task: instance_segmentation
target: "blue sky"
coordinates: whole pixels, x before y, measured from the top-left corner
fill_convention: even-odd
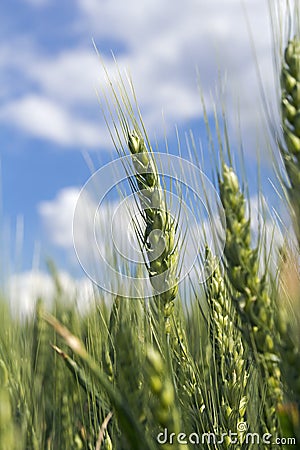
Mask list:
[[[116,156],[100,110],[96,90],[107,89],[103,69],[93,47],[94,40],[110,74],[116,73],[111,52],[116,56],[121,70],[129,70],[132,76],[145,123],[151,138],[156,137],[163,151],[163,137],[165,129],[171,148],[176,148],[175,124],[179,129],[184,142],[184,132],[191,128],[197,137],[203,138],[203,121],[200,97],[197,86],[197,69],[210,116],[213,112],[212,97],[215,93],[219,70],[226,82],[225,94],[230,133],[234,136],[237,131],[237,116],[241,118],[248,168],[255,179],[255,154],[261,130],[264,126],[258,107],[260,95],[253,56],[242,2],[238,0],[188,0],[184,1],[132,0],[63,0],[56,2],[49,0],[2,0],[0,10],[0,145],[2,208],[1,216],[4,245],[10,248],[10,272],[25,276],[31,268],[37,252],[41,274],[45,269],[45,259],[52,257],[60,269],[76,277],[82,275],[74,257],[71,239],[71,224],[76,196],[91,172],[82,153],[88,154],[97,169]],[[264,78],[264,87],[272,96],[273,84],[271,43],[267,2],[259,0],[244,1],[252,29],[258,62]],[[17,224],[24,222],[23,249],[15,258],[15,240]],[[2,261],[4,273],[9,265]],[[162,126],[162,111],[166,123]]]

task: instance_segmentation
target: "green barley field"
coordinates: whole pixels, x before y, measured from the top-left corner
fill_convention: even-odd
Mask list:
[[[270,1],[270,11],[274,33],[274,61],[277,72],[277,101],[281,114],[281,123],[272,123],[272,114],[266,113],[266,131],[270,161],[281,190],[278,222],[267,219],[261,193],[258,192],[258,212],[251,208],[242,151],[234,152],[227,131],[226,108],[217,103],[214,126],[207,120],[203,101],[208,138],[202,143],[212,163],[212,194],[204,176],[194,182],[202,193],[201,201],[163,173],[161,155],[155,144],[150,141],[137,102],[133,85],[120,74],[116,82],[109,83],[102,104],[104,119],[128,181],[134,200],[133,228],[143,258],[135,268],[131,263],[122,268],[128,282],[115,289],[112,302],[107,302],[105,293],[95,285],[90,308],[81,314],[75,304],[66,298],[54,265],[49,266],[56,289],[51,308],[47,307],[43,298],[35,299],[35,312],[20,321],[9,309],[9,298],[0,298],[0,450],[84,450],[275,449],[300,449],[300,288],[299,265],[300,235],[300,7],[297,2],[282,15],[273,13]],[[182,224],[186,203],[198,217],[202,243],[193,262],[193,270],[181,282],[184,254],[189,250]],[[190,167],[178,159],[178,169],[188,184],[195,177],[193,170],[205,173],[200,151],[193,136],[188,136]],[[281,232],[284,238],[277,241],[280,212],[285,208],[290,216]],[[207,219],[202,216],[202,202],[206,203],[206,209],[216,226],[207,227]],[[179,199],[175,214],[171,212],[170,191]],[[174,161],[165,147],[164,151],[171,167]],[[260,73],[262,92],[264,74]],[[264,98],[267,113],[268,98]],[[257,174],[261,170],[257,160]]]

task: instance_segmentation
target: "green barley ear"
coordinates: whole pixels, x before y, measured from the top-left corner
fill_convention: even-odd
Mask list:
[[[282,101],[282,124],[284,135],[284,141],[285,145],[280,145],[281,154],[284,162],[290,185],[287,189],[292,212],[293,225],[300,249],[300,41],[299,37],[295,37],[288,42],[288,44],[285,49],[281,77]],[[294,345],[291,335],[290,325],[286,321],[286,327],[280,329],[283,364],[287,372],[286,378],[296,400],[300,405],[300,384],[299,371],[300,367],[299,346]]]
[[[247,404],[249,400],[247,393],[247,385],[249,376],[247,368],[248,363],[246,353],[245,346],[242,340],[239,318],[233,305],[220,266],[216,264],[208,248],[207,250],[206,261],[208,272],[213,274],[205,281],[205,287],[206,295],[209,307],[209,315],[210,319],[209,323],[210,337],[216,375],[216,383],[218,387],[217,395],[219,398],[220,409],[219,414],[224,433],[228,430],[238,430],[238,424],[242,422],[246,422],[246,414]],[[230,442],[224,442],[225,448],[231,448]],[[243,432],[240,432],[239,439],[243,442]]]
[[[147,370],[150,387],[153,397],[150,402],[150,408],[155,420],[158,425],[156,429],[157,435],[164,430],[166,430],[169,437],[173,432],[175,437],[172,443],[167,442],[158,447],[167,450],[188,450],[188,445],[177,443],[177,437],[182,431],[180,412],[176,404],[175,391],[171,378],[168,373],[167,368],[159,352],[152,347],[148,347],[146,352]]]
[[[161,186],[159,175],[150,143],[137,101],[132,79],[128,78],[128,85],[125,85],[123,78],[118,68],[118,78],[116,82],[112,82],[105,67],[103,67],[110,87],[108,98],[104,93],[104,101],[102,109],[112,140],[120,157],[127,154],[127,146],[130,152],[133,167],[124,162],[125,169],[130,178],[130,184],[133,191],[139,197],[140,213],[144,221],[145,228],[143,231],[137,223],[137,232],[142,250],[146,253],[145,263],[147,268],[151,284],[154,290],[155,308],[165,320],[165,330],[168,336],[171,328],[170,320],[174,305],[174,300],[178,291],[178,259],[176,233],[177,223],[168,210],[166,199],[166,189]]]
[[[259,277],[258,272],[258,248],[251,249],[250,219],[245,218],[245,199],[240,189],[238,179],[233,169],[223,163],[222,174],[219,180],[220,197],[226,214],[226,241],[224,251],[227,274],[234,289],[234,303],[241,321],[241,327],[245,341],[249,344],[256,362],[257,367],[266,387],[262,387],[261,398],[267,397],[264,407],[264,419],[267,429],[272,433],[278,432],[278,422],[276,416],[276,407],[282,403],[283,397],[280,368],[279,367],[280,359],[277,348],[278,332],[275,327],[274,312],[274,306],[268,291],[268,287],[265,276]],[[264,389],[267,391],[265,396]]]
[[[296,235],[300,247],[300,40],[296,36],[293,40],[290,40],[285,50],[281,78],[282,100],[281,104],[282,108],[282,124],[284,136],[284,141],[285,145],[280,145],[281,154],[284,162],[290,185],[287,189],[291,206],[293,211],[293,221]]]
[[[175,236],[176,234],[176,221],[171,216],[167,207],[164,195],[164,191],[161,186],[158,172],[152,155],[148,150],[144,140],[138,130],[135,130],[128,135],[128,145],[132,158],[135,173],[134,174],[137,184],[137,192],[140,202],[141,210],[145,223],[145,229],[142,244],[146,252],[148,260],[147,267],[151,283],[156,293],[155,298],[159,309],[163,311],[166,327],[166,332],[170,333],[170,318],[174,306],[173,302],[178,292],[177,274],[178,266],[178,255]]]

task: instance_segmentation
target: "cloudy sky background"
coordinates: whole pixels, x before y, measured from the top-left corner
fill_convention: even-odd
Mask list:
[[[79,191],[90,175],[87,157],[97,169],[116,157],[100,108],[96,92],[107,89],[103,69],[93,46],[94,41],[110,74],[114,74],[115,68],[111,53],[115,55],[121,70],[129,70],[133,80],[139,103],[150,137],[158,139],[159,148],[164,149],[163,139],[166,131],[171,150],[176,147],[175,124],[184,143],[184,132],[191,128],[196,137],[203,140],[204,158],[207,154],[201,103],[197,82],[198,72],[211,121],[213,113],[213,101],[219,76],[225,80],[224,97],[227,103],[227,116],[234,146],[240,117],[248,167],[251,179],[255,179],[256,169],[255,160],[258,147],[266,172],[269,165],[261,136],[266,126],[260,113],[261,105],[259,86],[246,16],[251,27],[257,59],[266,91],[275,102],[270,23],[267,0],[187,0],[183,1],[133,0],[63,0],[56,2],[49,0],[3,0],[0,7],[0,105],[1,221],[3,248],[1,265],[2,277],[13,277],[14,292],[17,279],[21,280],[19,292],[28,291],[28,278],[34,269],[35,276],[45,280],[45,260],[53,257],[59,269],[69,277],[82,278],[83,274],[74,255],[71,230],[73,213]]]

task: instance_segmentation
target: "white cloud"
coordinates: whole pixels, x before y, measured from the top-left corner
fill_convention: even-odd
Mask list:
[[[162,131],[161,118],[161,111],[164,110],[167,129],[175,123],[179,124],[202,114],[201,104],[196,85],[196,66],[199,70],[202,89],[210,111],[212,107],[210,93],[215,91],[219,71],[222,75],[227,74],[227,84],[225,90],[225,98],[216,100],[217,105],[225,99],[228,103],[228,117],[230,129],[237,130],[237,112],[238,106],[243,129],[248,139],[254,135],[255,130],[261,125],[262,119],[259,109],[260,93],[254,58],[242,3],[240,0],[202,0],[174,1],[171,8],[169,3],[145,0],[137,5],[135,1],[121,2],[113,0],[105,4],[92,0],[77,0],[86,20],[81,20],[86,32],[90,32],[95,38],[101,52],[102,38],[123,43],[125,49],[118,57],[119,65],[130,68],[147,127],[159,135]],[[274,98],[270,25],[267,3],[260,0],[246,0],[245,5],[251,28],[258,61],[263,73],[264,89]],[[253,148],[253,140],[248,149]]]
[[[33,271],[31,272],[25,272],[21,274],[16,274],[11,276],[7,284],[7,296],[10,302],[11,309],[15,312],[28,313],[32,312],[36,301],[39,298],[43,298],[46,304],[49,304],[54,295],[54,290],[55,288],[53,283],[48,275],[37,271]]]
[[[46,201],[39,203],[38,210],[48,233],[51,241],[56,245],[63,248],[68,249],[72,248],[73,244],[72,231],[72,222],[77,200],[79,195],[80,189],[74,187],[70,187],[59,191],[55,199],[51,201]]]
[[[38,134],[59,144],[71,146],[77,143],[91,147],[109,142],[109,135],[102,121],[94,90],[96,86],[107,88],[103,80],[103,70],[91,44],[91,38],[94,37],[110,74],[115,72],[111,58],[106,57],[108,45],[115,52],[122,72],[124,68],[130,69],[146,125],[151,134],[163,135],[161,113],[163,109],[167,130],[202,114],[200,98],[197,92],[196,71],[197,66],[201,77],[201,87],[211,109],[210,92],[214,91],[218,78],[218,70],[222,74],[227,73],[226,97],[229,101],[228,116],[231,127],[236,129],[236,109],[239,100],[241,118],[250,137],[260,120],[258,104],[260,95],[254,60],[241,0],[188,0],[184,2],[177,0],[171,3],[145,0],[137,4],[135,0],[121,1],[76,0],[79,10],[75,30],[85,38],[72,48],[66,47],[56,54],[49,56],[41,54],[33,47],[31,53],[27,50],[27,58],[21,58],[20,65],[13,56],[14,67],[28,84],[22,96],[14,100],[10,109],[19,106],[21,116],[11,113],[8,117],[14,125],[33,135]],[[273,80],[272,69],[272,55],[267,3],[260,0],[246,0],[245,4],[251,25],[259,64],[263,69],[264,88],[272,93]],[[48,121],[47,126],[39,123],[38,129],[24,119],[24,112],[32,110],[32,99],[39,97],[42,114],[53,118],[53,125]],[[32,85],[36,86],[39,94],[32,92]],[[95,122],[102,131],[97,135]]]
[[[55,284],[53,278],[47,273],[37,270],[32,270],[12,275],[9,279],[6,286],[7,297],[9,300],[11,309],[13,313],[21,317],[33,312],[37,300],[41,298],[48,309],[53,303],[56,292]],[[58,279],[62,288],[62,298],[64,302],[76,303],[79,310],[83,312],[87,310],[95,298],[92,283],[87,277],[81,279],[75,280],[67,272],[57,272]]]
[[[133,212],[137,210],[135,202],[131,199],[126,204],[119,201],[107,201],[98,206],[100,199],[97,199],[97,188],[94,194],[90,192],[85,193],[77,207],[80,191],[77,187],[69,187],[59,191],[53,200],[41,202],[38,206],[38,211],[47,232],[48,237],[51,242],[57,246],[73,253],[74,249],[73,242],[73,225],[76,239],[77,250],[82,255],[84,254],[93,264],[98,252],[110,259],[114,257],[114,252],[128,253],[129,240],[138,249],[138,244],[132,242],[132,234],[129,226],[131,219],[127,209],[130,207]],[[76,218],[74,225],[73,219],[76,206],[77,206]]]
[[[259,199],[256,195],[251,197],[249,203],[251,218],[251,231],[253,239],[253,244],[256,245],[260,229],[263,234],[263,245],[266,245],[267,252],[272,251],[277,252],[279,247],[283,244],[284,238],[284,234],[288,230],[281,230],[275,212],[270,208],[270,205],[266,198],[261,195]]]
[[[101,134],[99,125],[75,116],[76,114],[69,110],[58,101],[53,101],[45,97],[34,95],[30,95],[8,103],[0,109],[0,118],[7,123],[11,123],[35,137],[44,138],[64,146],[81,146],[96,147],[108,141],[103,138],[103,133]]]
[[[63,100],[66,104],[75,106],[79,104],[87,105],[91,105],[96,102],[96,97],[95,90],[101,67],[100,63],[95,52],[92,47],[92,41],[90,41],[90,48],[85,48],[65,49],[49,58],[40,54],[40,58],[35,60],[34,64],[27,68],[28,76],[35,82],[36,82],[43,92],[47,93],[50,97]]]
[[[140,66],[143,73],[146,68],[152,72],[166,74],[176,79],[184,74],[186,83],[193,77],[195,65],[199,65],[204,79],[211,79],[212,71],[216,72],[219,63],[221,69],[225,67],[242,70],[247,67],[250,48],[250,40],[243,11],[242,3],[238,0],[201,0],[190,0],[184,3],[179,0],[172,1],[172,7],[166,2],[145,0],[137,6],[135,0],[130,0],[125,3],[114,0],[101,4],[96,0],[77,0],[86,18],[86,22],[81,18],[81,22],[85,24],[85,31],[90,30],[91,35],[99,37],[99,50],[101,51],[101,38],[104,37],[122,41],[125,45],[124,54],[130,58],[134,66]],[[254,39],[258,47],[259,57],[263,48],[269,47],[267,2],[248,0],[245,4],[253,29]],[[138,64],[134,63],[135,58],[139,59]]]
[[[94,196],[92,191],[83,196],[76,212],[76,219],[73,225],[73,218],[79,192],[78,188],[67,188],[60,191],[53,201],[44,202],[39,205],[39,212],[46,229],[49,240],[59,248],[63,248],[73,260],[75,255],[74,250],[72,225],[74,226],[75,246],[78,259],[86,275],[107,292],[130,292],[129,280],[121,281],[124,265],[130,264],[139,249],[138,242],[132,238],[134,233],[130,233],[130,217],[125,206],[119,201],[107,201],[99,206],[96,191]],[[134,210],[135,203],[131,201],[130,204]],[[118,216],[114,223],[114,214]],[[141,255],[138,261],[142,261]]]

